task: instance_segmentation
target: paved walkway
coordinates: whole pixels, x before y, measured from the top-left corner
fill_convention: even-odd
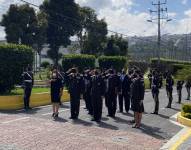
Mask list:
[[[60,118],[56,120],[51,119],[51,106],[35,108],[27,113],[23,110],[3,112],[0,112],[0,150],[65,150],[158,150],[170,139],[180,131],[182,127],[175,125],[170,117],[180,111],[181,105],[174,102],[178,99],[175,92],[174,97],[173,109],[166,109],[167,101],[165,90],[161,90],[160,97],[160,114],[157,116],[149,114],[153,111],[153,100],[150,92],[146,93],[144,102],[146,111],[143,117],[141,129],[132,129],[131,126],[130,121],[133,117],[132,111],[130,114],[122,113],[117,113],[115,119],[106,117],[107,113],[107,109],[103,107],[103,115],[102,122],[99,124],[91,121],[91,117],[89,116],[84,108],[84,104],[82,101],[79,120],[75,121],[72,121],[68,119],[70,115],[70,107],[69,103],[64,103],[64,106],[60,110]]]
[[[38,118],[28,118],[24,116],[22,120],[18,115],[4,116],[10,118],[4,122],[0,124],[0,134],[1,132],[0,141],[0,150],[2,145],[3,149],[11,148],[9,149],[30,150],[77,150],[119,150],[126,150],[130,149],[137,150],[157,150],[164,144],[164,140],[162,140],[143,134],[137,133],[130,131],[125,131],[113,130],[104,128],[104,123],[98,124],[94,126],[82,120],[67,122],[63,119],[59,118],[59,119],[55,121],[42,119]],[[13,120],[12,122],[8,121],[11,117],[15,118],[15,123]]]

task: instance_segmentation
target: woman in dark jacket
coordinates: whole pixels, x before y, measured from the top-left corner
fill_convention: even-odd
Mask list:
[[[133,79],[133,82],[131,87],[132,89],[131,93],[132,103],[132,110],[134,111],[135,115],[135,126],[134,124],[133,128],[140,128],[141,121],[142,117],[142,113],[144,112],[144,107],[143,103],[145,90],[144,81],[143,77],[141,76],[139,71],[137,71],[136,74],[136,78]]]
[[[50,83],[51,85],[51,99],[53,110],[52,118],[53,117],[58,117],[59,112],[57,111],[59,111],[59,107],[61,102],[61,98],[63,91],[63,86],[62,81],[59,77],[57,68],[54,68],[52,72]]]

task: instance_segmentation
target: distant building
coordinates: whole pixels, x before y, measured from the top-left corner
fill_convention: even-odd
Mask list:
[[[80,52],[79,43],[76,41],[72,41],[71,44],[72,45],[70,45],[66,48],[62,47],[59,49],[59,53],[64,54],[62,55],[67,54],[79,54]],[[52,63],[52,60],[50,58],[49,59],[47,55],[48,49],[49,51],[48,45],[44,45],[44,47],[41,53],[41,62],[48,61],[46,62]],[[39,68],[39,56],[37,56],[37,65]],[[61,59],[60,62],[61,64]]]
[[[1,39],[0,39],[0,44],[8,43],[6,42],[8,41]]]

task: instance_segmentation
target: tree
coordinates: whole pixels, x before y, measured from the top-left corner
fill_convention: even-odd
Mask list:
[[[81,29],[80,29],[78,34],[77,35],[79,42],[81,50],[83,50],[83,45],[87,34],[87,30],[90,28],[91,24],[97,20],[97,16],[95,12],[96,11],[89,7],[80,7],[80,16],[81,22],[80,20],[81,24]]]
[[[36,29],[37,21],[36,15],[34,9],[28,5],[27,4],[18,6],[13,4],[14,5],[10,5],[10,7],[7,13],[3,15],[3,17],[1,21],[1,25],[5,27],[6,36],[7,42],[11,43],[15,43],[18,44],[18,43],[27,45],[32,46],[34,43],[34,34]]]
[[[101,20],[97,20],[92,24],[88,30],[88,34],[86,36],[86,40],[84,42],[83,49],[83,53],[90,54],[95,54],[93,55],[97,54],[99,55],[103,53],[104,48],[104,44],[106,41],[106,36],[108,32],[107,31],[107,23],[103,19]]]
[[[46,33],[48,24],[47,19],[47,17],[45,13],[40,11],[37,15],[37,21],[38,21],[36,29],[35,38],[35,44],[36,50],[39,56],[39,66],[41,66],[41,52],[45,43],[46,43]]]
[[[107,56],[127,56],[128,50],[128,41],[122,38],[122,36],[118,36],[117,34],[114,36],[112,36],[107,39],[106,49],[105,47],[104,52],[104,54]]]
[[[103,53],[103,46],[106,40],[107,30],[107,24],[104,19],[99,20],[98,18],[97,20],[97,15],[94,10],[88,7],[82,7],[81,9],[80,7],[81,21],[82,27],[79,33],[78,34],[79,42],[80,40],[81,53],[88,54],[99,54]]]
[[[59,52],[60,45],[65,47],[71,44],[71,42],[70,37],[76,35],[81,28],[80,21],[79,6],[73,1],[75,0],[46,0],[41,6],[41,11],[45,12],[47,15],[48,26],[47,29],[47,42],[49,46],[48,56],[53,60],[54,64],[58,65],[58,62],[62,55]]]

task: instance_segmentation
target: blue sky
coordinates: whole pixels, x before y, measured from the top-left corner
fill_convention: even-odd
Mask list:
[[[146,20],[150,19],[150,15],[148,10],[149,8],[156,9],[151,4],[152,0],[74,0],[82,6],[89,6],[96,10],[99,18],[104,18],[108,24],[108,29],[119,32],[130,36],[135,35],[140,36],[157,35],[157,25],[154,23],[148,23]],[[167,5],[163,7],[168,7],[169,17],[174,20],[168,23],[164,22],[162,26],[162,34],[179,34],[191,32],[191,0],[167,0]],[[8,8],[10,4],[23,4],[18,0],[0,0],[0,20],[3,13],[5,13]],[[25,0],[39,5],[44,0]],[[4,38],[5,34],[2,28],[0,26],[0,39]],[[156,2],[159,0],[154,0],[152,1]]]

